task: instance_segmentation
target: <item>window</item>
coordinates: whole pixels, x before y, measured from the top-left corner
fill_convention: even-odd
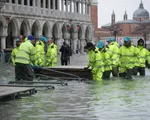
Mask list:
[[[45,5],[46,3],[46,8],[48,8],[48,0],[46,0]]]
[[[38,5],[37,0],[35,0],[35,5],[37,8]]]
[[[33,6],[33,0],[30,0],[30,6]]]
[[[53,9],[53,0],[49,0],[51,1],[51,7],[49,8]]]
[[[15,0],[12,0],[12,3],[15,3]]]
[[[27,0],[24,0],[24,5],[27,5]]]
[[[57,7],[58,1],[59,0],[55,0],[55,9],[58,10],[58,5]]]
[[[21,4],[21,0],[18,0],[18,4]]]
[[[43,0],[41,0],[41,6],[43,9]]]
[[[9,0],[6,0],[7,3],[9,3]]]

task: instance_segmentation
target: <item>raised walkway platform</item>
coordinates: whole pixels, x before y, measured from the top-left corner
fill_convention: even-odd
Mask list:
[[[20,97],[21,92],[28,92],[31,94],[37,93],[36,92],[35,88],[31,88],[30,86],[30,88],[24,87],[14,87],[8,86],[10,87],[4,86],[0,86],[0,100],[2,100],[7,97],[7,99],[14,100]]]

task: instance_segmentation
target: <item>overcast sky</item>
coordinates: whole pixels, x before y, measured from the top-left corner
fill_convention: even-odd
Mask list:
[[[132,18],[134,11],[138,9],[139,5],[141,2],[141,0],[98,0],[98,27],[100,27],[105,24],[110,23],[111,19],[111,16],[113,9],[116,15],[116,21],[118,21],[123,20],[123,16],[125,12],[125,9],[128,15],[128,19],[132,19]],[[144,8],[150,13],[150,0],[142,0],[143,4],[144,4]]]

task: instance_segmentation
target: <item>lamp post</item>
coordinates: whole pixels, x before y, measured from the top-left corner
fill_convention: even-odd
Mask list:
[[[116,26],[115,24],[113,30],[113,34],[115,38],[115,40],[116,40],[118,32],[116,28]]]

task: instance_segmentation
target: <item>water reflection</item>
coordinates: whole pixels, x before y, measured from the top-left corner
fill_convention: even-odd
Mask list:
[[[102,82],[82,82],[80,83],[76,81],[70,81],[67,86],[55,86],[56,90],[47,90],[39,89],[38,93],[32,96],[23,97],[23,98],[15,101],[3,102],[0,103],[0,116],[1,120],[150,120],[150,112],[149,108],[150,104],[150,85],[149,76],[147,77],[134,77],[134,80],[131,81],[118,78],[104,81]],[[6,82],[8,78],[4,76]],[[8,73],[12,76],[11,72]]]

